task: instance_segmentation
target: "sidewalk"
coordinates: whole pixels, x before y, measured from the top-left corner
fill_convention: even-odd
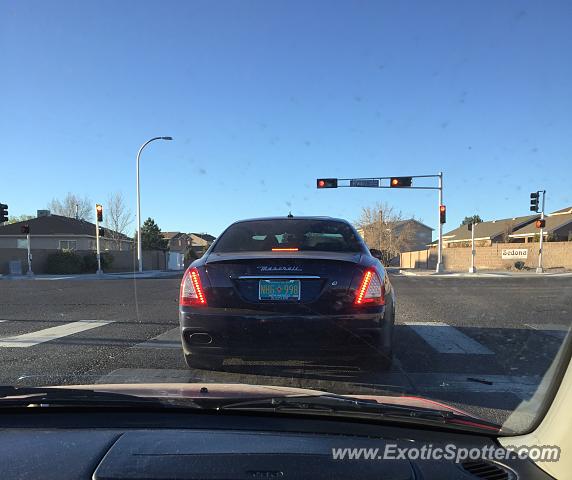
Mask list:
[[[94,273],[84,274],[60,275],[54,275],[42,274],[30,276],[24,275],[0,275],[0,280],[44,280],[48,281],[59,280],[98,280],[131,279],[147,279],[170,278],[177,278],[183,275],[184,270],[176,271],[171,271],[149,270],[150,271],[138,272],[130,272],[104,273],[100,275]]]
[[[572,272],[560,270],[554,271],[546,271],[540,274],[539,274],[532,270],[528,271],[491,271],[487,270],[477,271],[476,273],[462,272],[447,272],[437,273],[431,270],[388,269],[390,273],[396,273],[405,276],[428,277],[450,277],[457,278],[461,277],[466,278],[501,277],[524,278],[550,276],[551,277],[572,277]]]

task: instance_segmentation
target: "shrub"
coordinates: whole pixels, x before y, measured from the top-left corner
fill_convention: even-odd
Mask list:
[[[525,264],[523,261],[516,261],[514,265],[515,268],[519,270],[522,270],[524,268]]]
[[[88,254],[83,257],[84,269],[83,267],[84,272],[93,273],[97,271],[97,257],[95,252]],[[101,255],[101,266],[103,270],[109,269],[112,264],[114,259],[112,254],[108,252],[102,252]]]
[[[74,274],[81,273],[84,267],[84,262],[81,256],[80,256],[74,252],[68,251],[63,251],[48,255],[46,262],[46,272],[50,274]]]

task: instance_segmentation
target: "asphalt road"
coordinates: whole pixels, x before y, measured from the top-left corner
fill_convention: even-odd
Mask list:
[[[390,372],[374,372],[347,362],[322,363],[293,358],[269,362],[226,359],[223,371],[189,370],[184,363],[178,338],[177,305],[179,279],[111,280],[36,280],[0,281],[0,384],[23,385],[135,382],[223,382],[280,385],[313,388],[341,393],[383,393],[387,391],[425,396],[457,405],[484,417],[501,422],[518,406],[527,403],[538,389],[541,380],[551,364],[571,325],[572,301],[572,278],[547,277],[537,278],[480,278],[407,277],[396,275],[391,277],[398,296],[394,364]]]

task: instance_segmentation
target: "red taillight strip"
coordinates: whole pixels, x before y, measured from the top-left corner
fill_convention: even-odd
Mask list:
[[[277,252],[296,252],[300,250],[297,248],[272,248],[272,251]]]
[[[355,304],[362,304],[363,302],[364,296],[368,288],[371,281],[373,275],[373,271],[367,270],[369,271],[366,271],[362,280],[359,288],[356,295]]]
[[[197,303],[202,304],[202,305],[206,304],[206,300],[205,296],[203,292],[202,286],[199,274],[196,268],[193,268],[190,272],[191,281],[198,299],[197,298]]]

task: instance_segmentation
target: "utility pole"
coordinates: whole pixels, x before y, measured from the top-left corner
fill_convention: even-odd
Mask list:
[[[541,223],[540,233],[539,248],[539,259],[538,266],[535,273],[543,273],[543,266],[542,262],[543,252],[543,243],[544,229],[545,207],[545,201],[546,191],[544,190],[538,193],[542,193],[542,200],[541,219],[540,217]]]
[[[140,166],[140,160],[141,154],[144,148],[150,143],[157,140],[163,140],[170,141],[174,139],[169,136],[164,136],[162,137],[154,137],[147,141],[139,148],[136,159],[136,184],[137,206],[136,214],[137,218],[137,254],[138,268],[139,272],[143,272],[143,256],[142,251],[141,228],[141,218],[140,195],[140,176],[139,172]]]
[[[476,273],[475,262],[475,240],[474,242],[475,235],[476,223],[470,222],[472,223],[468,224],[469,227],[471,231],[471,266],[469,270],[469,273]]]

